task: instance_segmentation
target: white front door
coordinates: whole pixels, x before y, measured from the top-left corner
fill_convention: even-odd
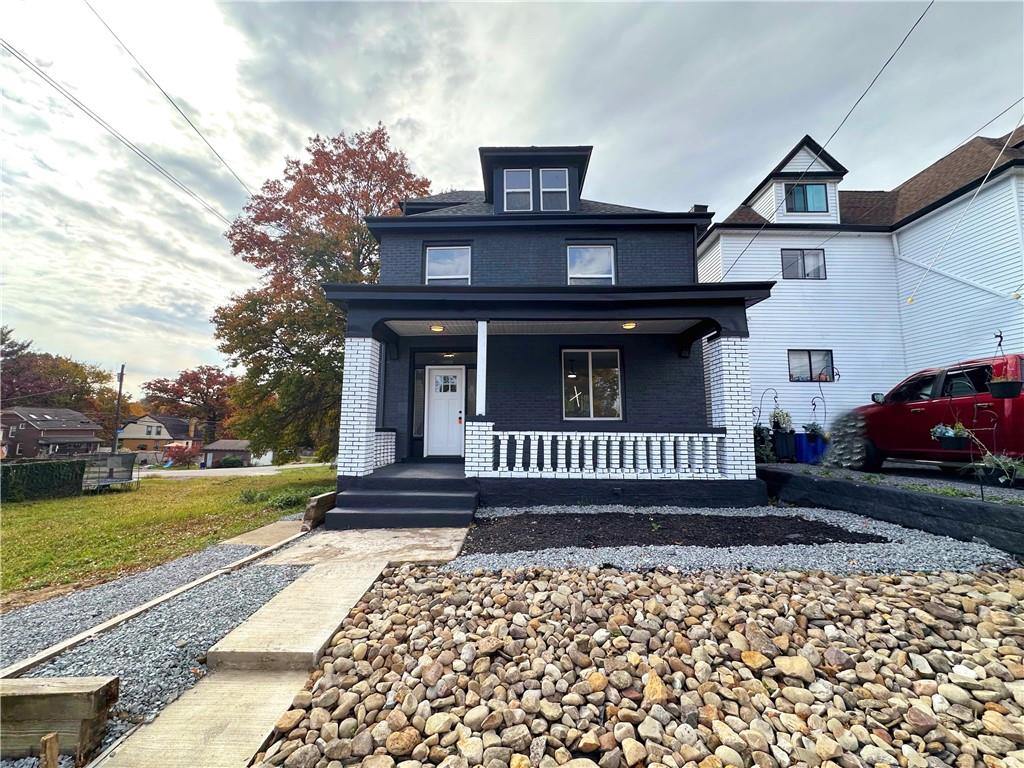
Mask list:
[[[465,368],[461,366],[427,366],[425,372],[426,386],[424,430],[425,437],[424,456],[462,456],[464,444]]]

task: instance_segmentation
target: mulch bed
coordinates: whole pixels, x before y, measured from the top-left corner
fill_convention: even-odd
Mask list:
[[[652,546],[667,545],[721,547],[840,543],[886,543],[886,539],[872,534],[856,533],[824,523],[795,517],[746,517],[676,514],[609,514],[527,514],[494,518],[478,518],[465,539],[461,554],[527,551],[564,547]]]

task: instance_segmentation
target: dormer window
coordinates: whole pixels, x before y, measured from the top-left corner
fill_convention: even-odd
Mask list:
[[[504,211],[509,212],[532,211],[532,171],[528,169],[504,169]]]
[[[568,176],[568,169],[541,169],[540,173],[541,195],[541,210],[546,211],[567,211],[569,207]]]
[[[803,213],[809,213],[828,212],[826,185],[822,183],[802,183],[798,184],[785,184],[786,206],[786,212]]]

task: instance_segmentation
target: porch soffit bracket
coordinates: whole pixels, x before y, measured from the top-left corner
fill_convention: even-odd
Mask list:
[[[704,319],[679,334],[677,338],[678,350],[678,354],[680,358],[688,359],[691,356],[693,344],[702,338],[711,334],[715,337],[721,335],[718,325],[712,320],[708,319]]]

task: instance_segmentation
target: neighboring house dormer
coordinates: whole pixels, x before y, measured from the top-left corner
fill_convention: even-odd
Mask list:
[[[840,223],[838,184],[848,171],[808,135],[803,137],[742,203],[770,223]]]

